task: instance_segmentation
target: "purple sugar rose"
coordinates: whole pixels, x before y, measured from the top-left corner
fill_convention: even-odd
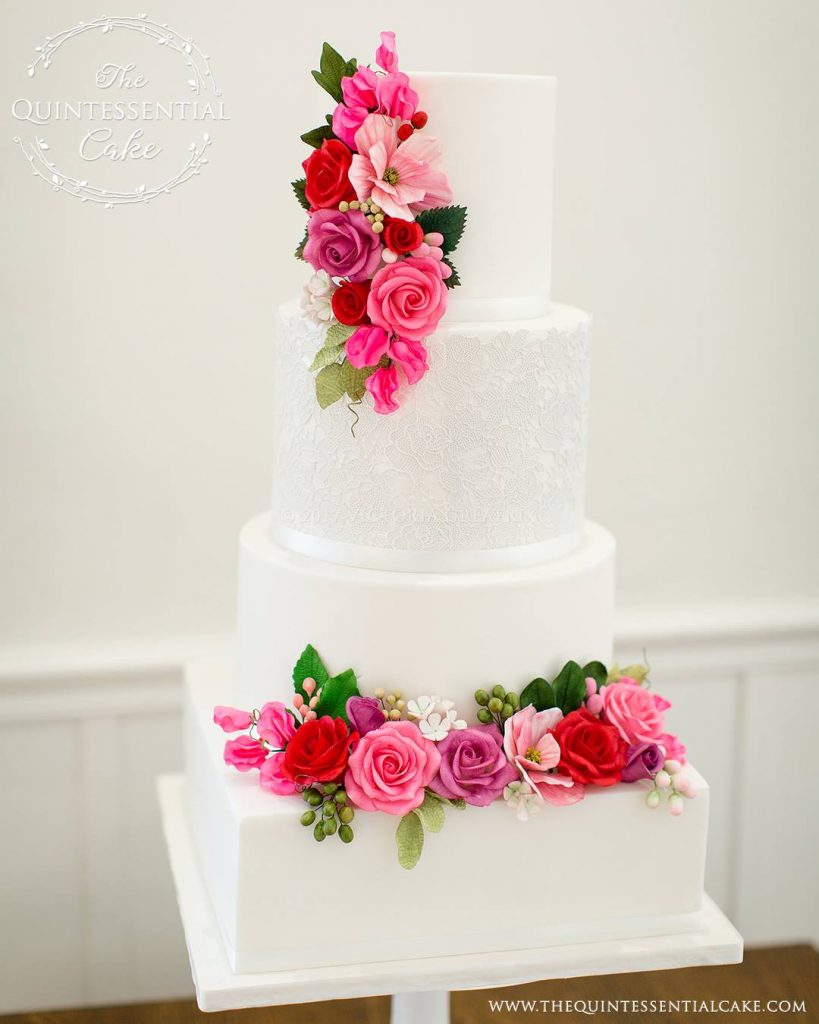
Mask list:
[[[383,725],[385,720],[381,703],[374,697],[353,696],[348,699],[346,706],[346,713],[352,727],[361,736]]]
[[[381,242],[364,215],[359,210],[352,210],[346,213],[332,209],[320,209],[311,213],[308,224],[308,238],[303,255],[315,270],[325,270],[331,277],[348,279],[354,282],[366,281],[373,275],[381,260]]]
[[[632,783],[644,779],[649,779],[662,768],[664,761],[664,756],[659,746],[653,743],[642,743],[629,746],[626,755],[626,764],[622,772],[621,781],[627,783]]]
[[[448,799],[463,799],[470,805],[485,806],[501,796],[504,787],[518,778],[517,772],[507,759],[503,751],[501,734],[496,725],[481,725],[459,730],[451,730],[437,746],[441,761],[438,773],[430,784],[430,788],[436,793]]]

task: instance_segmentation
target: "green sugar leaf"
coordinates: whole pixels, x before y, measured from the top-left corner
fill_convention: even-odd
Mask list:
[[[294,252],[294,255],[297,259],[304,260],[304,249],[307,243],[308,239],[308,233],[306,228],[304,235],[301,241]]]
[[[341,364],[333,362],[322,368],[316,375],[315,382],[317,399],[321,408],[325,409],[339,400],[345,393],[345,382]]]
[[[556,706],[560,708],[565,716],[580,707],[586,695],[585,679],[581,668],[575,661],[568,661],[552,684],[554,691]]]
[[[326,41],[323,45],[320,61],[320,69],[311,72],[316,82],[338,102],[342,102],[341,78],[350,76],[355,72],[357,64],[355,59],[346,60]]]
[[[347,721],[346,706],[349,697],[360,695],[356,676],[352,669],[348,669],[325,681],[322,687],[320,697],[315,709],[319,717],[327,715],[334,718],[339,717]]]
[[[325,344],[317,353],[309,368],[310,372],[315,372],[332,363],[336,363],[344,351],[344,342],[339,345],[329,345]]]
[[[425,234],[432,232],[438,232],[442,234],[444,239],[441,247],[445,255],[449,254],[457,247],[463,232],[467,215],[467,208],[460,206],[451,206],[447,207],[439,207],[419,212],[416,219],[421,226]]]
[[[430,792],[426,792],[422,804],[414,811],[418,815],[425,830],[432,833],[438,833],[443,829],[445,822],[445,813],[442,801]]]
[[[531,705],[538,711],[550,709],[557,706],[555,694],[553,687],[546,679],[540,677],[531,681],[523,690],[520,695],[520,708]]]
[[[302,208],[309,211],[310,205],[305,195],[306,179],[296,179],[290,184],[298,201]]]
[[[304,679],[310,678],[314,679],[318,687],[322,686],[329,680],[329,674],[315,648],[308,644],[300,656],[293,670],[293,679],[295,692],[308,699],[307,695],[303,688]]]
[[[424,830],[419,816],[413,811],[401,818],[396,829],[396,841],[399,865],[406,869],[410,870],[417,864],[422,854],[424,841]]]
[[[345,343],[348,338],[357,330],[357,327],[346,325],[336,321],[329,328],[325,340],[325,344],[332,345],[337,345]]]
[[[605,665],[599,661],[592,661],[583,666],[582,671],[584,680],[589,677],[593,678],[597,685],[598,690],[607,683],[608,671]]]
[[[357,402],[362,399],[366,391],[365,383],[367,379],[378,367],[355,368],[345,359],[342,364],[342,377],[346,393],[352,402]]]
[[[300,136],[301,140],[312,147],[316,149],[320,148],[323,142],[333,138],[333,133],[331,128],[325,124],[306,132]]]
[[[451,260],[447,256],[443,256],[443,261],[452,271],[451,276],[444,281],[447,288],[451,289],[460,285],[460,280],[458,272]]]

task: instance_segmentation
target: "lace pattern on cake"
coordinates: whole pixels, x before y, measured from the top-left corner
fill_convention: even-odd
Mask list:
[[[587,409],[589,380],[588,319],[580,314],[550,318],[515,331],[468,330],[468,325],[444,326],[428,340],[430,369],[403,406],[390,416],[361,416],[352,435],[353,412],[342,402],[322,411],[315,403],[313,377],[306,369],[322,342],[322,331],[293,305],[283,308],[275,361],[275,399],[273,523],[319,538],[388,549],[418,551],[485,550],[545,542],[580,530],[583,514]]]

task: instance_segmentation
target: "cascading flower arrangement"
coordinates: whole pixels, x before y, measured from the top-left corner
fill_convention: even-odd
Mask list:
[[[300,136],[314,151],[303,163],[304,177],[291,183],[297,198],[308,214],[307,230],[295,254],[316,271],[306,286],[302,305],[308,316],[327,328],[323,344],[312,362],[318,403],[324,409],[346,396],[354,406],[370,393],[376,414],[396,411],[401,384],[415,385],[428,370],[426,339],[434,332],[447,307],[447,290],[460,282],[449,255],[457,247],[465,224],[466,208],[450,204],[453,196],[446,174],[440,169],[441,147],[426,130],[429,115],[418,109],[419,96],[399,67],[394,32],[382,32],[373,68],[345,58],[325,42],[318,70],[312,72],[315,81],[337,102],[326,123]]]
[[[421,857],[425,832],[439,832],[445,821],[445,808],[482,807],[503,799],[522,821],[545,804],[568,805],[582,801],[587,786],[609,787],[618,783],[646,783],[645,804],[656,809],[665,798],[672,815],[682,814],[685,798],[695,796],[695,785],[685,769],[685,747],[665,729],[664,714],[671,704],[648,689],[648,669],[640,665],[608,670],[601,662],[568,662],[552,682],[536,677],[518,694],[499,685],[475,692],[477,722],[471,725],[459,716],[452,702],[433,694],[405,701],[400,693],[378,689],[370,696],[362,696],[351,668],[332,677],[315,649],[308,644],[293,670],[294,696],[291,708],[278,700],[249,711],[223,706],[216,707],[213,720],[227,733],[244,733],[225,742],[224,761],[242,772],[258,770],[260,786],[276,795],[301,795],[307,806],[300,818],[319,842],[336,833],[344,843],[352,842],[355,811],[380,812],[399,817],[396,835],[399,864],[412,869]]]

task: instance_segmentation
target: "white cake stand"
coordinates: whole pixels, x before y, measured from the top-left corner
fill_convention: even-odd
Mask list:
[[[368,996],[392,995],[392,1024],[449,1024],[449,991],[498,987],[550,979],[741,962],[742,938],[719,909],[706,897],[703,926],[695,932],[616,941],[604,941],[497,953],[475,954],[315,968],[253,974],[235,974],[230,971],[190,837],[184,803],[185,780],[181,774],[160,777],[158,784],[164,829],[199,1007],[204,1012]]]

